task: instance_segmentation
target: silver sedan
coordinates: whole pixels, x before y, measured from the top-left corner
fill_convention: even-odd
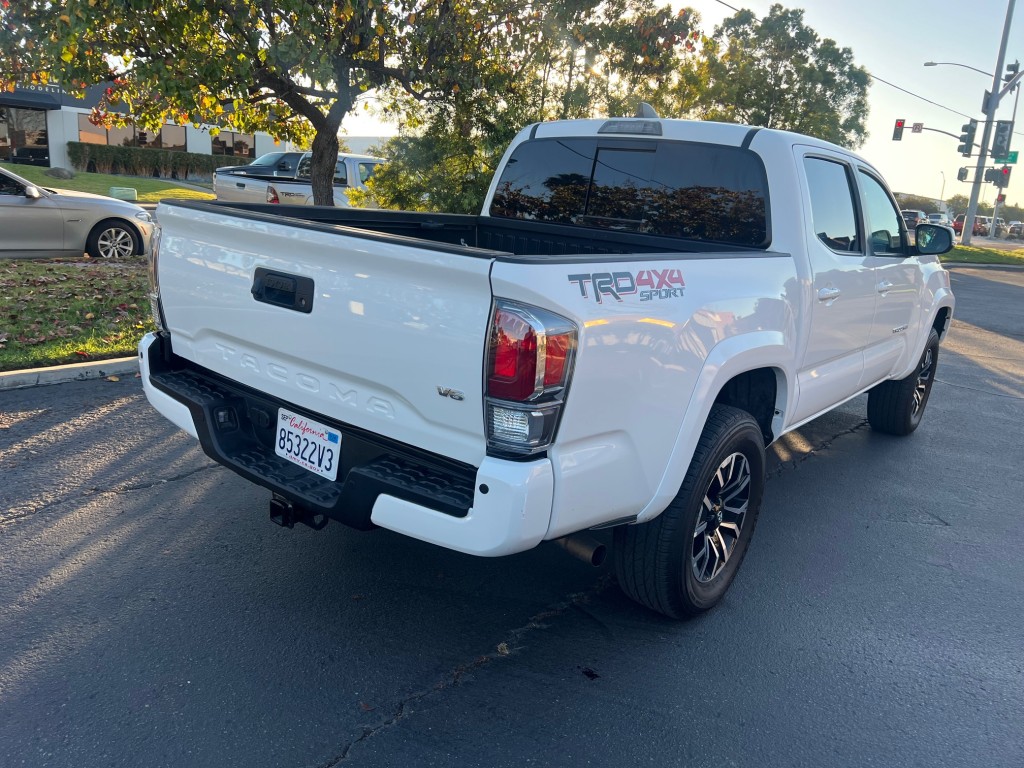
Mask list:
[[[152,215],[138,205],[108,197],[64,190],[43,188],[0,167],[0,257],[35,257],[80,256],[85,252],[96,258],[119,258],[148,253],[154,226]]]

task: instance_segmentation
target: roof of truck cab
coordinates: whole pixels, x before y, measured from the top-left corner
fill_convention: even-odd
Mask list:
[[[524,130],[528,138],[548,138],[596,135],[695,141],[740,146],[750,142],[756,134],[760,141],[770,137],[782,143],[810,145],[854,155],[849,149],[814,137],[792,132],[731,123],[667,118],[635,118],[631,117],[553,121],[535,124]],[[643,124],[657,123],[661,129],[661,135],[652,135],[641,131],[601,134],[599,130],[609,122],[625,125],[636,123],[639,129]]]
[[[872,169],[872,163],[848,148],[817,138],[795,132],[729,123],[669,118],[616,118],[566,120],[537,123],[522,130],[509,148],[525,140],[533,139],[599,136],[609,138],[643,139],[654,140],[662,139],[709,143],[747,148],[751,146],[762,155],[766,150],[775,151],[797,145],[815,147],[832,152],[842,153]],[[612,121],[626,128],[631,121],[637,123],[638,130],[634,132],[601,133],[600,128]],[[660,127],[660,134],[643,133],[642,123],[657,123]]]

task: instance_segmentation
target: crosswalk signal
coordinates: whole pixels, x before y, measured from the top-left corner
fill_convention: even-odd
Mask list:
[[[959,138],[960,144],[958,150],[964,157],[971,157],[973,150],[974,140],[976,133],[978,124],[977,120],[971,119],[969,123],[962,125],[962,133]]]
[[[893,140],[898,141],[902,139],[902,136],[905,125],[905,119],[897,119],[895,122],[893,134]]]

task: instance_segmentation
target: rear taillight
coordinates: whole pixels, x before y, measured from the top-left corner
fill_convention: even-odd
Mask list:
[[[495,302],[491,320],[486,366],[486,418],[489,452],[499,454],[529,455],[545,450],[553,440],[570,379],[577,340],[577,327],[572,321],[543,309],[500,299]]]
[[[272,185],[268,185],[266,195],[266,202],[268,203],[279,204],[280,202],[278,194],[276,190]]]

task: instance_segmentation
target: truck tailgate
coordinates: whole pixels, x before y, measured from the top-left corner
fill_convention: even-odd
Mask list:
[[[159,287],[175,354],[225,377],[310,411],[476,467],[485,456],[482,368],[491,302],[489,275],[493,252],[454,246],[439,246],[396,236],[360,235],[344,227],[286,222],[265,215],[218,210],[195,204],[162,204],[157,214],[162,230],[159,255]]]

